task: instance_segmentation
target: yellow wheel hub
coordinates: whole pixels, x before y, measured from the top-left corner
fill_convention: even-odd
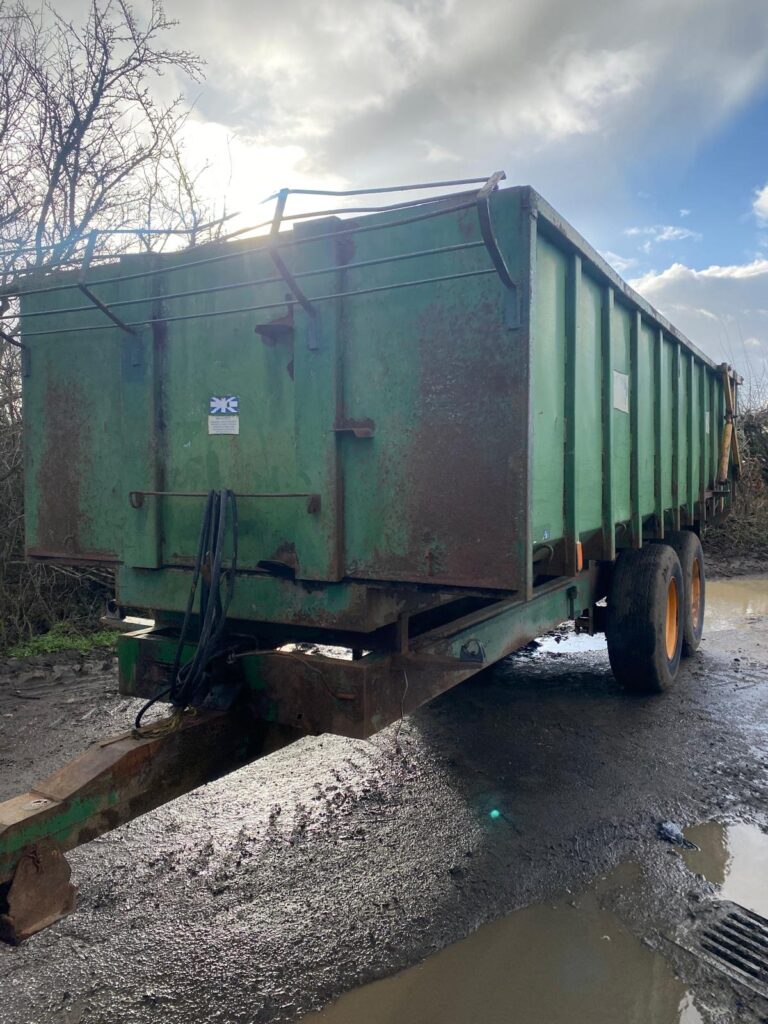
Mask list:
[[[677,582],[674,576],[669,582],[667,592],[665,631],[666,652],[669,660],[673,660],[677,649],[679,628],[679,599]]]

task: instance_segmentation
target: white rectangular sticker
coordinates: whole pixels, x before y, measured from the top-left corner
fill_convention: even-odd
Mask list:
[[[705,432],[708,434],[710,431],[710,412],[708,409],[705,413]]]
[[[629,376],[619,371],[613,370],[613,402],[614,408],[625,413],[629,413]]]
[[[222,435],[222,434],[235,435],[239,435],[239,416],[235,415],[228,416],[216,415],[208,415],[208,435]]]
[[[239,435],[239,397],[234,395],[211,396],[209,400],[208,421],[208,435]]]

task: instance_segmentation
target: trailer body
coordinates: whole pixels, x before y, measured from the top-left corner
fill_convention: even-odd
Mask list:
[[[239,496],[239,562],[230,620],[238,672],[253,694],[261,715],[288,725],[363,736],[567,618],[593,614],[601,566],[674,528],[699,529],[730,506],[736,469],[726,391],[734,382],[729,369],[717,366],[653,309],[530,187],[515,187],[359,217],[323,217],[264,237],[165,254],[132,255],[78,274],[60,273],[23,292],[27,556],[34,559],[114,565],[120,606],[152,612],[156,629],[121,639],[121,688],[127,693],[151,696],[165,687],[188,594],[203,498],[211,488],[229,488]],[[321,658],[319,681],[284,645],[303,641],[347,646],[354,659]]]

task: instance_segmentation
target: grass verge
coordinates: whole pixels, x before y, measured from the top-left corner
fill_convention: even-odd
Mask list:
[[[55,623],[49,631],[20,642],[9,648],[6,653],[9,657],[24,658],[73,650],[86,655],[97,649],[112,648],[116,646],[118,632],[110,629],[87,632],[81,632],[68,623]]]

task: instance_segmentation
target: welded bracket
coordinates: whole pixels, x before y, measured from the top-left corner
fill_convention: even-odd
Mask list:
[[[83,260],[78,277],[77,287],[86,297],[118,327],[129,335],[135,335],[135,331],[122,320],[105,304],[95,295],[85,282],[85,276],[92,260],[98,235],[98,231],[90,231]]]
[[[344,417],[340,417],[335,421],[332,431],[338,434],[347,434],[359,439],[372,438],[375,434],[375,422],[369,417],[354,418]]]
[[[306,313],[309,319],[308,346],[309,350],[316,350],[320,348],[319,314],[317,309],[306,296],[275,246],[271,246],[267,249],[276,268],[286,283],[294,298]],[[275,212],[270,232],[271,241],[277,240],[285,206],[290,190],[282,189],[278,194]]]
[[[292,345],[295,328],[293,314],[293,307],[290,306],[286,315],[254,326],[254,332],[259,335],[266,344],[272,347],[279,344]]]

